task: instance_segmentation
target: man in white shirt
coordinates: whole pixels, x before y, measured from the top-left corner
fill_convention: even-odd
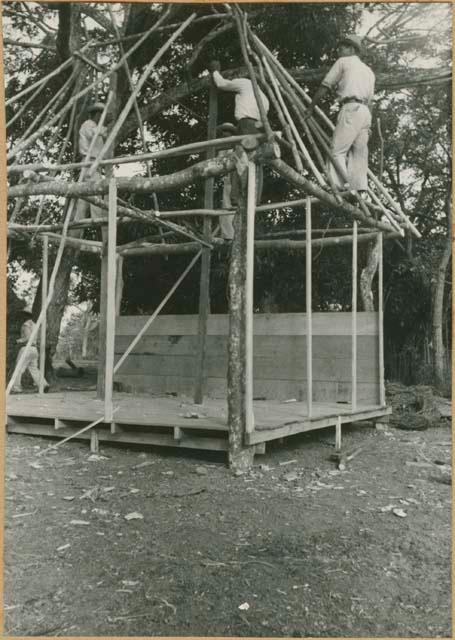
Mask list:
[[[87,118],[82,124],[79,131],[79,154],[82,160],[86,160],[92,162],[96,159],[103,148],[107,131],[105,126],[101,127],[97,135],[96,134],[99,120],[104,109],[104,105],[99,102],[95,102],[87,108]],[[85,218],[89,209],[91,218],[95,220],[105,215],[103,210],[80,199],[78,205],[75,220],[79,220]],[[82,170],[87,179],[94,180],[101,179],[103,176],[100,170],[95,171],[89,179],[88,176],[88,168],[83,168]],[[90,155],[86,156],[90,149]]]
[[[218,89],[228,92],[235,93],[235,108],[234,115],[237,122],[237,130],[239,135],[248,135],[261,133],[263,130],[263,125],[251,80],[247,78],[237,78],[232,80],[228,80],[223,77],[220,72],[220,65],[219,61],[215,60],[209,63],[209,71],[211,72],[214,84]],[[263,173],[261,165],[258,165],[256,174],[257,178],[257,194],[256,199],[258,204],[261,198],[263,185]],[[269,100],[259,87],[259,92],[262,104],[266,113],[269,111]]]
[[[329,90],[335,90],[341,107],[339,113],[332,140],[332,154],[338,166],[342,168],[347,174],[350,188],[360,191],[366,191],[368,187],[367,175],[368,167],[368,141],[372,118],[371,113],[372,102],[374,95],[375,77],[373,72],[359,57],[362,47],[361,39],[354,35],[347,35],[339,43],[339,57],[325,77],[316,93],[305,117],[310,117],[316,107]],[[337,186],[344,188],[344,182],[331,162],[328,162],[328,169],[331,177]]]
[[[28,369],[36,386],[39,388],[40,382],[40,373],[38,365],[38,351],[36,345],[36,337],[30,346],[26,357],[20,369],[17,373],[16,379],[14,385],[11,390],[12,393],[22,393],[22,377],[26,370]],[[23,312],[25,319],[21,327],[20,338],[15,341],[19,344],[26,345],[35,326],[32,319],[32,315],[27,308]],[[16,364],[20,360],[25,349],[25,346],[21,346],[17,357]],[[44,378],[44,393],[48,393],[50,386]]]

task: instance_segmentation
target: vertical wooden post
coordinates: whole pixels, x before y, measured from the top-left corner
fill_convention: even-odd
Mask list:
[[[254,382],[253,359],[253,323],[254,301],[254,244],[255,222],[256,198],[256,163],[249,161],[248,166],[247,209],[246,232],[246,271],[245,294],[245,391],[246,413],[246,431],[249,433],[254,431],[253,393]]]
[[[116,281],[115,290],[115,310],[116,316],[120,315],[122,297],[123,289],[123,265],[124,257],[117,253]]]
[[[105,384],[105,372],[106,350],[106,324],[107,318],[106,314],[107,310],[107,290],[108,286],[107,281],[107,265],[108,261],[107,254],[107,243],[103,238],[103,245],[101,257],[100,292],[99,326],[98,347],[98,362],[97,385],[97,397],[104,400]]]
[[[306,360],[307,382],[307,411],[308,417],[312,417],[312,231],[311,208],[311,199],[307,196],[306,203],[306,322],[307,326],[306,339]]]
[[[378,266],[378,320],[379,352],[378,356],[379,368],[379,401],[381,406],[384,406],[386,402],[385,391],[384,368],[384,332],[383,295],[383,234],[382,232],[378,234],[379,263]]]
[[[117,204],[117,190],[116,179],[112,178],[109,182],[109,214],[108,229],[107,252],[107,284],[106,307],[106,339],[105,362],[105,389],[104,393],[105,413],[105,422],[112,421],[113,415],[112,397],[113,389],[114,352],[115,342],[115,294],[116,272],[116,248]]]
[[[357,406],[357,273],[358,237],[358,224],[356,220],[353,221],[353,238],[352,261],[352,307],[351,318],[352,322],[351,326],[352,348],[352,364],[351,383],[352,387],[351,392],[351,407],[354,412]]]
[[[199,299],[198,342],[198,357],[194,396],[194,403],[199,404],[203,403],[204,389],[204,377],[206,349],[206,342],[208,319],[210,312],[210,273],[211,249],[204,248],[201,260],[200,292]],[[218,110],[217,95],[216,88],[212,80],[209,90],[209,111],[207,131],[207,138],[210,140],[216,138],[216,131]],[[205,209],[213,209],[214,201],[213,195],[214,187],[214,177],[205,180],[204,203]],[[211,234],[211,221],[210,217],[206,216],[203,221],[203,235],[206,240],[210,240]],[[211,149],[207,151],[207,159],[215,157],[216,149]]]
[[[98,432],[96,429],[92,429],[90,433],[90,451],[95,454],[99,453],[99,439]]]
[[[231,251],[231,257],[229,267],[229,325],[227,393],[228,405],[229,451],[229,466],[236,472],[243,472],[251,468],[254,458],[255,449],[254,445],[247,445],[245,436],[247,432],[248,406],[246,387],[246,359],[247,349],[245,344],[246,340],[247,302],[247,234],[248,200],[247,172],[248,164],[247,155],[243,154],[237,168],[239,179],[239,188],[237,214],[234,220],[234,227],[235,231]]]
[[[341,442],[342,442],[341,438],[342,434],[341,429],[341,417],[337,416],[335,428],[335,446],[336,452],[340,452],[341,450]]]
[[[47,320],[46,303],[48,292],[48,236],[44,235],[43,239],[42,260],[42,276],[41,280],[42,292],[42,306],[44,313],[40,331],[40,372],[39,393],[42,394],[44,390],[45,371],[46,349],[46,340]]]

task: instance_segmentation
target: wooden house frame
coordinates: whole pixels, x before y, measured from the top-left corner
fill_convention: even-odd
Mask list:
[[[391,412],[385,401],[383,315],[383,240],[403,235],[405,227],[417,236],[418,232],[370,171],[372,203],[364,203],[355,192],[343,194],[324,181],[290,116],[281,95],[287,91],[299,109],[304,109],[306,94],[297,86],[292,89],[292,78],[253,33],[251,37],[256,57],[260,55],[275,92],[274,105],[283,124],[284,138],[272,131],[266,118],[265,134],[216,139],[216,91],[212,86],[209,98],[208,140],[142,155],[55,166],[53,170],[81,167],[93,172],[100,163],[104,166],[195,153],[206,153],[206,160],[178,174],[140,180],[142,193],[169,191],[203,178],[205,182],[204,209],[188,211],[144,212],[123,202],[117,193],[130,185],[125,179],[112,177],[97,181],[80,178],[79,182],[61,184],[61,195],[85,199],[108,211],[106,219],[73,222],[71,204],[59,234],[41,224],[38,231],[43,243],[43,265],[42,310],[27,348],[41,331],[41,371],[44,377],[44,347],[46,336],[46,310],[52,298],[55,278],[65,246],[72,246],[101,256],[100,374],[98,392],[41,394],[22,396],[7,397],[7,426],[9,432],[59,436],[90,439],[92,451],[97,451],[99,441],[133,443],[229,451],[231,465],[241,469],[245,452],[251,464],[253,454],[263,452],[268,441],[319,428],[334,427],[337,450],[341,447],[341,425],[366,420],[380,422]],[[270,247],[306,251],[306,312],[286,318],[289,334],[302,357],[296,375],[301,377],[291,389],[296,395],[255,400],[254,349],[255,335],[274,327],[274,317],[262,318],[253,311],[254,253]],[[166,384],[153,396],[124,394],[113,391],[117,373],[152,326],[165,304],[199,259],[202,264],[198,318],[180,318],[182,336],[191,330],[195,372],[194,397],[182,407],[182,398],[166,396]],[[134,327],[130,344],[116,355],[116,328],[122,325],[119,309],[121,263],[133,255],[194,254],[188,265],[156,310],[140,327]],[[233,213],[213,207],[214,178],[237,170],[242,187],[237,212],[238,225],[232,247],[232,259],[245,265],[231,273],[230,330],[227,338],[227,319],[210,317],[210,253],[224,243],[211,234],[211,218]],[[326,313],[324,334],[317,334],[321,314],[312,313],[312,251],[315,246],[342,246],[352,247],[352,313]],[[317,393],[320,385],[315,368],[314,342],[317,335],[335,335],[341,325],[344,346],[343,359],[350,372],[341,403],[336,393],[321,400]],[[304,205],[306,213],[305,240],[255,240],[255,216],[265,211]],[[378,311],[368,314],[358,312],[357,292],[358,270],[358,244],[377,238],[379,244]],[[117,246],[117,224],[122,215],[168,225],[191,241],[172,245],[150,243],[145,240]],[[215,322],[229,352],[228,400],[208,397],[206,385],[207,341]],[[256,205],[256,168],[259,163],[267,164],[306,195],[299,200]],[[352,229],[318,237],[321,231],[312,229],[312,207],[319,201],[353,215]],[[375,354],[369,402],[359,396],[359,335],[368,335]],[[55,193],[56,184],[37,180],[22,188],[11,187],[9,197]],[[95,242],[67,236],[70,229],[102,224],[103,242]],[[203,216],[204,235],[191,234],[173,221],[182,216]],[[166,317],[159,330],[160,336],[176,336],[176,318]],[[313,144],[318,141],[327,153],[327,137],[316,124],[308,135]],[[48,242],[58,242],[57,257],[48,283]],[[40,165],[11,165],[9,172],[33,171],[33,176],[47,168]],[[281,160],[280,146],[291,150],[296,162],[296,169]],[[245,52],[245,60],[256,91],[259,80]],[[308,180],[301,169],[304,158],[317,180]],[[222,160],[214,155],[221,149],[232,149]],[[8,394],[12,387],[20,362],[8,384]],[[108,101],[98,126],[105,120]],[[333,127],[320,110],[318,116]],[[241,43],[246,34],[239,28]],[[10,224],[11,233],[19,226]],[[107,204],[99,197],[107,195]]]

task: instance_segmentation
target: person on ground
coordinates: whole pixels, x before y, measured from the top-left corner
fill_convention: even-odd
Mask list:
[[[29,347],[27,355],[20,369],[18,370],[15,382],[11,390],[12,393],[23,393],[22,382],[22,377],[27,369],[30,373],[35,384],[39,390],[40,382],[40,373],[38,365],[38,350],[36,344],[36,336]],[[30,310],[27,308],[23,310],[24,321],[21,327],[20,336],[16,342],[22,345],[26,345],[35,327]],[[25,350],[27,346],[22,346],[19,350],[16,362],[16,367]],[[50,386],[44,378],[44,393],[48,393]]]
[[[87,109],[87,118],[82,124],[79,130],[79,154],[82,161],[85,160],[92,163],[97,159],[104,145],[107,132],[106,126],[101,127],[97,134],[98,125],[101,115],[104,110],[105,105],[100,102],[94,102]],[[94,220],[101,218],[105,213],[102,209],[79,198],[75,220],[79,220],[83,219],[87,216],[87,212],[90,211],[90,217]],[[89,178],[89,168],[83,168],[82,170],[86,180],[95,180],[103,178],[102,170],[98,169]],[[90,156],[87,156],[90,149]]]
[[[361,60],[362,42],[358,36],[352,35],[346,35],[339,41],[339,57],[323,80],[312,101],[307,111],[306,118],[310,117],[325,95],[331,90],[335,90],[341,107],[339,113],[331,144],[331,153],[337,164],[347,174],[350,188],[362,192],[366,192],[368,188],[367,174],[368,170],[368,142],[372,119],[371,111],[375,85],[375,76],[371,68]],[[345,188],[345,182],[334,167],[333,162],[328,161],[328,170],[333,181],[340,188]]]
[[[212,76],[215,86],[220,90],[228,92],[235,93],[235,107],[234,116],[237,123],[237,130],[239,135],[249,135],[263,133],[263,125],[259,109],[251,80],[247,78],[237,78],[230,80],[224,78],[220,72],[221,67],[219,60],[214,60],[209,63],[209,70]],[[258,205],[261,199],[263,186],[263,173],[262,166],[258,163],[256,175],[257,184],[256,197]],[[259,87],[259,92],[262,104],[266,113],[268,113],[269,107],[269,100]]]

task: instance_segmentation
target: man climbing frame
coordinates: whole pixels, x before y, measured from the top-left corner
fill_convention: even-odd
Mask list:
[[[367,174],[368,170],[368,141],[372,118],[371,111],[374,94],[375,78],[373,71],[360,59],[362,48],[362,42],[360,38],[354,35],[346,35],[339,43],[339,57],[325,77],[316,93],[307,111],[306,118],[310,117],[315,109],[329,90],[336,90],[338,100],[340,104],[340,109],[332,140],[332,155],[337,165],[348,176],[349,188],[362,192],[366,192],[368,188]],[[329,160],[328,167],[329,174],[335,184],[343,190],[346,186],[342,178],[334,165]]]
[[[220,63],[217,59],[209,63],[209,71],[211,72],[214,84],[219,89],[223,91],[235,93],[235,107],[234,116],[237,122],[237,130],[239,135],[249,135],[261,133],[263,129],[259,108],[256,100],[252,83],[249,78],[236,78],[232,80],[228,80],[223,77],[220,72]],[[258,164],[256,174],[256,201],[258,205],[261,200],[263,185],[263,173],[262,166]],[[266,114],[269,109],[269,101],[266,95],[259,89],[261,100]],[[237,190],[236,177],[233,173],[233,181],[231,198],[233,203]]]

